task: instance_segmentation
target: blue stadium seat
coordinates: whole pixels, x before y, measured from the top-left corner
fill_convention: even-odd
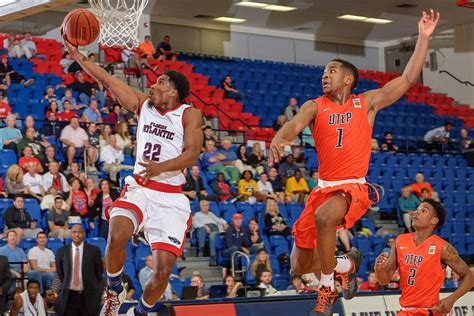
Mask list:
[[[102,256],[105,256],[105,251],[106,245],[107,243],[105,239],[101,237],[92,237],[86,239],[87,243],[88,243],[97,247],[100,249]]]
[[[361,250],[362,253],[367,253],[371,252],[371,248],[369,239],[367,237],[360,235],[355,235],[352,241],[355,247]]]

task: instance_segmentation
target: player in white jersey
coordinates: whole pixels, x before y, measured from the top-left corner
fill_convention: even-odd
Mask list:
[[[158,77],[157,82],[152,86],[148,95],[136,91],[117,78],[113,77],[82,54],[78,50],[65,40],[65,44],[71,56],[92,76],[107,87],[125,109],[138,114],[137,142],[137,160],[135,164],[135,174],[126,178],[126,184],[119,198],[112,204],[107,213],[109,220],[109,232],[105,258],[107,275],[106,300],[101,311],[101,315],[118,315],[119,309],[125,298],[126,292],[122,285],[122,273],[126,255],[126,244],[130,237],[143,229],[152,249],[154,261],[154,270],[145,287],[144,292],[136,308],[130,309],[126,315],[147,315],[151,308],[158,302],[167,286],[169,277],[177,258],[182,252],[186,234],[191,222],[191,213],[189,201],[181,191],[181,185],[186,181],[182,171],[186,168],[196,163],[200,153],[202,142],[202,117],[200,111],[183,103],[189,94],[189,82],[181,72],[169,71]]]

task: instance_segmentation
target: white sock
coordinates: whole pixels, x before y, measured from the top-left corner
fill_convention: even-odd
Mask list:
[[[336,258],[337,263],[335,269],[336,272],[341,273],[345,273],[349,271],[352,265],[352,264],[351,260],[345,257],[340,257]]]
[[[334,289],[334,273],[327,275],[321,272],[321,277],[320,282],[322,286],[329,287],[332,289]]]

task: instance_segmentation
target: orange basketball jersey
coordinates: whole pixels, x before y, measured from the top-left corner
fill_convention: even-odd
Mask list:
[[[400,284],[402,293],[400,299],[400,306],[407,308],[430,308],[436,306],[439,302],[439,292],[445,277],[445,271],[441,262],[441,256],[442,248],[446,241],[436,235],[432,235],[421,244],[416,246],[414,240],[414,233],[399,235],[396,242],[396,251],[398,267],[400,275]]]
[[[346,103],[342,105],[334,103],[325,96],[320,97],[313,101],[318,105],[318,112],[312,129],[312,133],[318,155],[319,165],[319,177],[323,180],[330,181],[334,181],[350,179],[357,179],[365,177],[367,173],[371,154],[371,146],[372,128],[369,123],[367,109],[364,97],[361,93],[360,95],[352,95]]]

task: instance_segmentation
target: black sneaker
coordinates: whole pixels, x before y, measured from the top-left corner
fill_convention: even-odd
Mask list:
[[[314,309],[310,314],[310,316],[332,316],[335,303],[337,297],[337,292],[335,289],[333,290],[329,287],[322,286],[317,289],[318,295]]]
[[[346,254],[340,257],[345,258],[350,260],[352,264],[350,270],[345,273],[336,273],[336,277],[340,278],[342,282],[342,289],[343,287],[342,293],[344,298],[348,300],[354,297],[358,290],[358,284],[356,279],[358,270],[361,264],[363,257],[361,252],[356,248],[352,247],[350,251]]]

